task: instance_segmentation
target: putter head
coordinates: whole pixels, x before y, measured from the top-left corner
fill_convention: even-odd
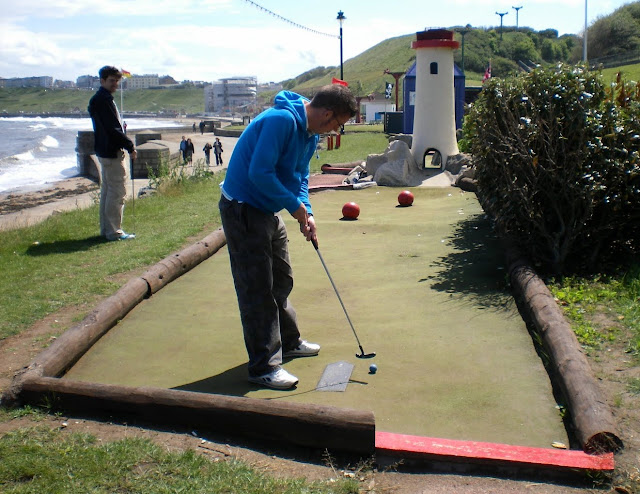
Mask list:
[[[356,357],[362,359],[368,359],[372,358],[376,356],[376,353],[374,352],[366,354],[363,352],[360,354],[356,354]]]

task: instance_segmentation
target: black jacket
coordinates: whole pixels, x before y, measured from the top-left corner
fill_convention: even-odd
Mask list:
[[[92,119],[95,137],[95,152],[98,157],[109,158],[116,158],[118,150],[125,149],[131,153],[134,149],[134,144],[125,134],[119,119],[112,94],[102,87],[101,87],[91,99],[88,107],[88,111]]]

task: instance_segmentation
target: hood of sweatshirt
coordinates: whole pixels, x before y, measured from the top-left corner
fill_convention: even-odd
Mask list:
[[[310,101],[298,94],[288,91],[281,91],[275,96],[274,105],[275,108],[289,110],[295,117],[296,121],[301,128],[307,130],[307,119],[305,106],[305,102]]]

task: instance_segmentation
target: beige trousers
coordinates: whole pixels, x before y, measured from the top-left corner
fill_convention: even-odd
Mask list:
[[[117,237],[123,233],[122,226],[125,196],[126,196],[126,183],[127,173],[125,163],[125,153],[119,150],[117,158],[98,158],[101,165],[101,184],[100,207],[100,231],[101,235],[110,238]]]

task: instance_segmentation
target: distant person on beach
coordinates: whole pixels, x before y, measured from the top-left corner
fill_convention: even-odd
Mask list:
[[[221,165],[223,164],[222,155],[223,151],[222,144],[219,138],[216,137],[213,147],[216,160],[216,166]]]
[[[128,151],[131,160],[136,160],[137,154],[133,142],[126,136],[120,115],[114,101],[113,95],[117,89],[123,74],[116,68],[111,66],[103,66],[99,72],[101,86],[89,102],[88,110],[93,124],[95,140],[95,151],[101,166],[100,223],[100,234],[110,240],[127,240],[135,238],[135,234],[128,234],[123,231],[122,225],[126,192],[126,181],[127,173],[124,149]]]
[[[201,134],[202,136],[204,132],[205,125],[204,121],[201,121],[199,125],[200,130]]]
[[[213,146],[210,144],[212,143],[207,142],[203,148],[203,150],[205,154],[205,159],[207,167],[210,165],[210,153],[212,148],[213,150]]]
[[[194,122],[192,126],[193,133],[196,133],[196,123]]]
[[[192,142],[191,138],[187,138],[186,149],[186,161],[189,163],[193,162],[192,161],[193,155],[195,151],[193,142]]]
[[[297,220],[301,234],[309,241],[317,242],[316,227],[308,194],[309,162],[318,144],[319,134],[339,130],[342,125],[356,114],[356,100],[347,87],[338,84],[321,87],[311,101],[293,92],[281,91],[275,96],[275,106],[258,115],[246,128],[238,140],[230,159],[226,176],[221,186],[220,210],[239,307],[248,358],[248,381],[276,389],[288,389],[297,385],[298,379],[281,367],[284,358],[310,357],[319,354],[320,345],[301,340],[295,311],[288,298],[293,288],[293,275],[289,256],[287,232],[280,212],[284,209]]]
[[[183,163],[186,162],[187,146],[187,142],[185,136],[182,136],[182,139],[180,143],[180,152]]]

